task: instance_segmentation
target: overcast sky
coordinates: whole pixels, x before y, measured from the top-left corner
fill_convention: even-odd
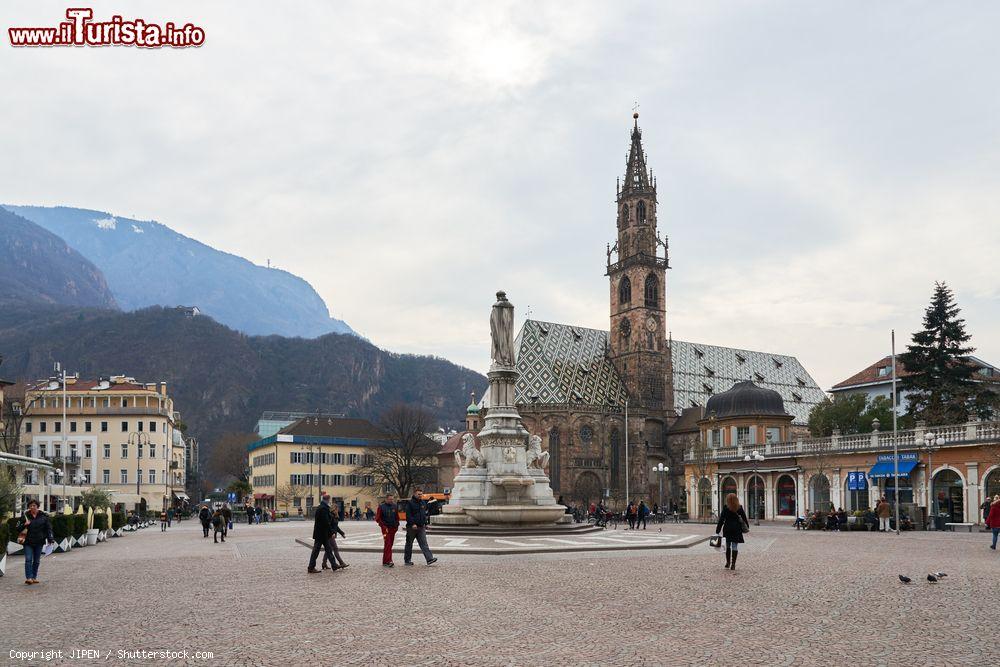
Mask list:
[[[204,26],[207,43],[200,49],[70,48],[12,50],[4,34],[0,54],[0,202],[79,206],[160,222],[217,248],[292,271],[311,282],[336,315],[384,349],[442,356],[485,373],[488,365],[488,314],[496,289],[506,289],[522,320],[528,306],[534,318],[600,328],[609,326],[605,244],[613,239],[615,180],[624,170],[633,103],[638,100],[648,162],[658,179],[660,228],[669,234],[673,269],[668,274],[668,327],[677,339],[795,355],[825,389],[888,353],[891,327],[903,344],[917,327],[936,280],[945,280],[955,291],[981,357],[1000,365],[1000,48],[998,3],[606,2],[152,2],[88,2],[100,19],[114,14]],[[4,0],[1,25],[56,25],[66,2]]]

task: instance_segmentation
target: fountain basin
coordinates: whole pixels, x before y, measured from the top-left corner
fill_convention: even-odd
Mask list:
[[[553,524],[565,514],[565,507],[560,505],[545,506],[529,505],[497,505],[493,506],[462,506],[464,512],[481,524],[490,525],[520,524],[524,525],[539,524]]]

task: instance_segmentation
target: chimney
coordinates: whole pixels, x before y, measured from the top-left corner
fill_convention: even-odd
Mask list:
[[[166,382],[160,382],[160,386],[159,393],[164,396],[166,396],[167,395]]]

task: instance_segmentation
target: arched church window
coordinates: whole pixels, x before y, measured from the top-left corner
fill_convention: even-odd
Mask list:
[[[621,440],[618,428],[612,428],[609,439],[610,451],[610,483],[611,487],[617,489],[620,485],[619,480],[621,473],[619,461],[620,457]]]
[[[626,276],[620,281],[618,299],[620,304],[629,304],[631,301],[631,286],[630,279]]]
[[[644,286],[644,296],[645,306],[650,307],[656,307],[658,304],[658,280],[654,274],[649,274],[646,279]]]
[[[561,475],[561,457],[560,434],[557,427],[552,427],[548,433],[549,441],[548,451],[550,456],[549,467],[550,465],[550,483],[553,489],[557,491],[560,487]]]
[[[640,224],[644,224],[646,221],[646,205],[644,201],[640,200],[636,206],[636,214],[637,220]]]
[[[629,208],[627,204],[622,207],[621,216],[621,220],[622,226],[628,225],[629,219]]]

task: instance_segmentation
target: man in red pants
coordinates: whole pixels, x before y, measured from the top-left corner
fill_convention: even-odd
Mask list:
[[[381,529],[384,543],[383,550],[383,567],[395,567],[392,558],[392,549],[396,532],[399,526],[398,509],[392,494],[385,496],[385,501],[379,505],[376,511],[375,520]]]

